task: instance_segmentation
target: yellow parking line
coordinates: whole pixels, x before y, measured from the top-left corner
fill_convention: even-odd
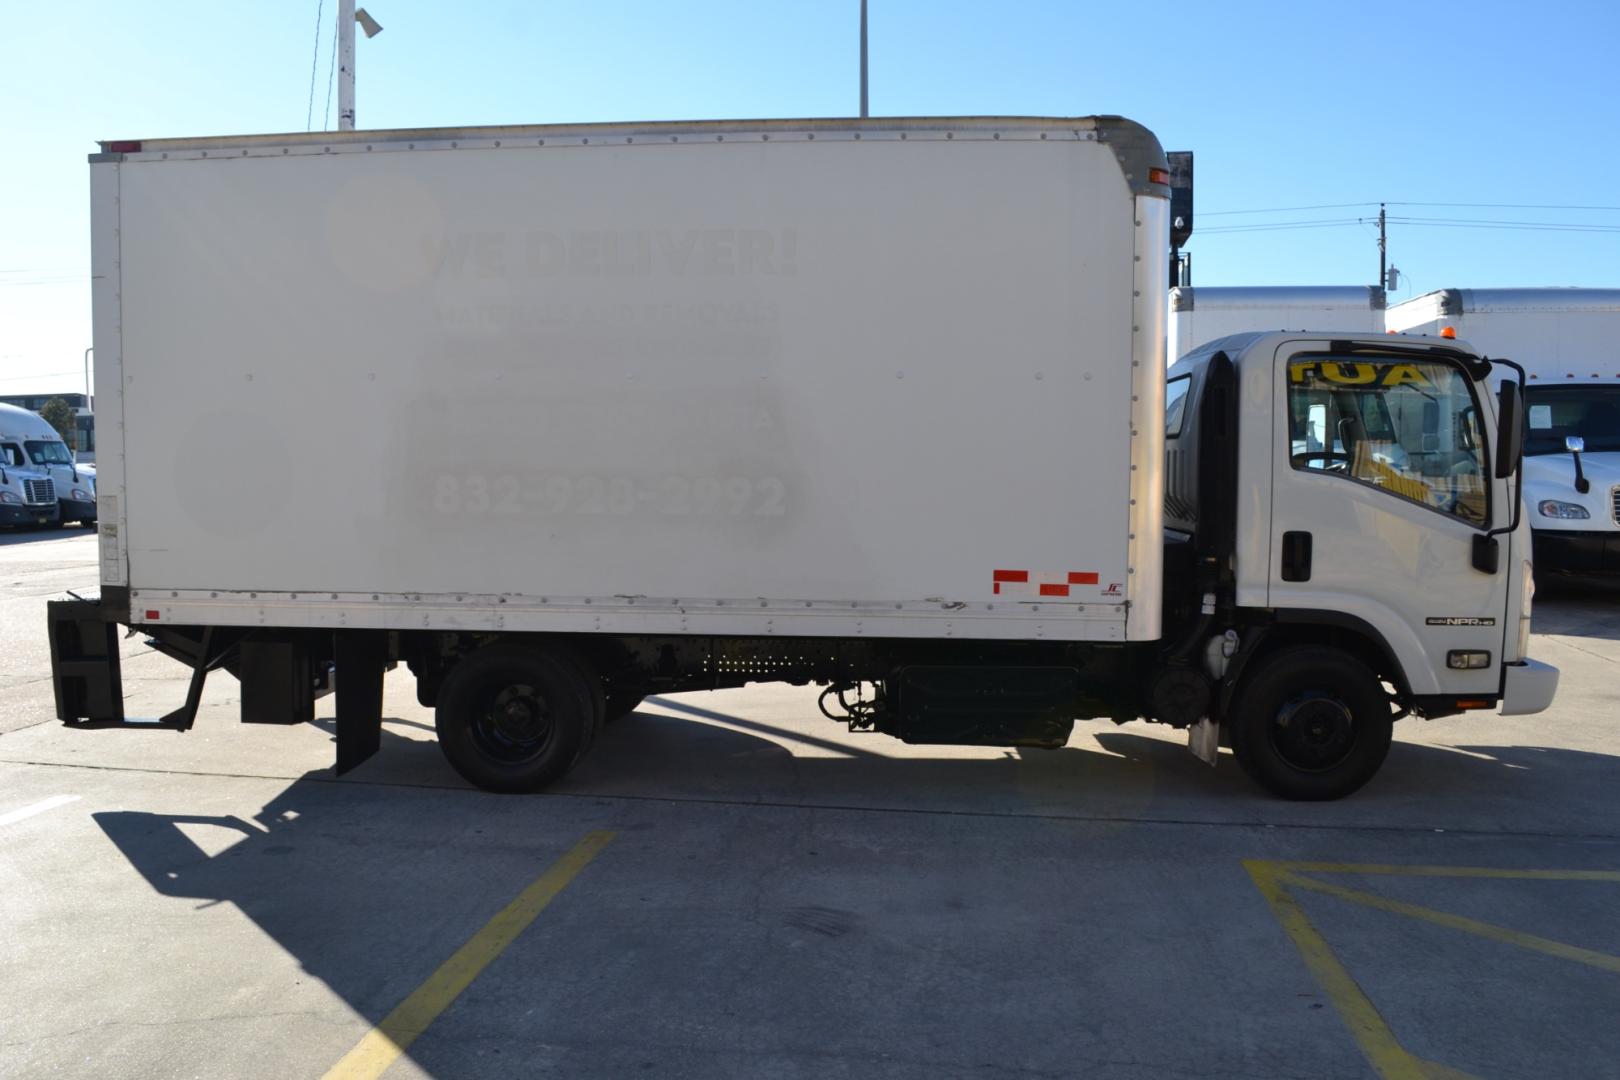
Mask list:
[[[506,949],[615,836],[613,832],[590,832],[495,916],[325,1074],[326,1080],[375,1080],[413,1043],[492,961]]]
[[[1243,864],[1267,901],[1279,923],[1295,944],[1310,971],[1327,994],[1370,1063],[1385,1080],[1426,1080],[1428,1073],[1421,1061],[1402,1047],[1383,1018],[1285,887],[1286,876],[1276,872],[1276,864],[1261,860],[1244,860]]]
[[[1520,870],[1483,867],[1415,866],[1318,862],[1271,862],[1266,865],[1278,870],[1305,873],[1331,873],[1433,877],[1480,878],[1511,880],[1596,881],[1620,882],[1620,871],[1564,870]]]
[[[1278,877],[1289,886],[1304,888],[1365,906],[1426,921],[1434,924],[1620,974],[1620,957],[1590,950],[1472,919],[1447,913],[1283,871]]]

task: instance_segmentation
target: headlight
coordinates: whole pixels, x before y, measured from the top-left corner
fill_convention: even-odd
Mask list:
[[[71,493],[71,497],[76,501],[92,501],[94,497],[91,493],[78,488],[74,488]]]
[[[17,495],[8,491],[0,491],[0,504],[22,504],[22,499]]]
[[[1539,503],[1537,509],[1542,516],[1552,518],[1569,520],[1588,519],[1590,516],[1586,508],[1577,504],[1556,500],[1544,500]]]

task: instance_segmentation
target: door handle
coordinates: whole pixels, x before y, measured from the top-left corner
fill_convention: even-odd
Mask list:
[[[1281,576],[1283,581],[1300,582],[1311,580],[1312,534],[1304,531],[1287,531],[1283,534],[1282,543]]]

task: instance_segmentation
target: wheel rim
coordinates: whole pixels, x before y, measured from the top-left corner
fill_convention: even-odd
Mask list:
[[[1326,694],[1307,692],[1285,703],[1274,717],[1269,729],[1272,748],[1290,767],[1307,772],[1323,772],[1342,764],[1349,756],[1355,744],[1355,724],[1351,708],[1340,699]]]
[[[472,726],[473,740],[482,753],[505,764],[522,764],[541,757],[554,737],[555,725],[550,704],[531,684],[515,683],[503,687],[486,696],[475,711]]]

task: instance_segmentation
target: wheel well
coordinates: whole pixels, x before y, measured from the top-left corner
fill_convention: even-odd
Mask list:
[[[1301,645],[1317,645],[1336,649],[1359,660],[1381,680],[1395,687],[1395,698],[1405,707],[1411,702],[1411,690],[1403,671],[1392,653],[1374,631],[1351,626],[1308,622],[1288,622],[1284,624],[1266,626],[1247,632],[1255,635],[1255,640],[1238,654],[1245,659],[1238,670],[1229,674],[1222,688],[1221,703],[1223,714],[1237,688],[1259,661],[1285,648]]]

